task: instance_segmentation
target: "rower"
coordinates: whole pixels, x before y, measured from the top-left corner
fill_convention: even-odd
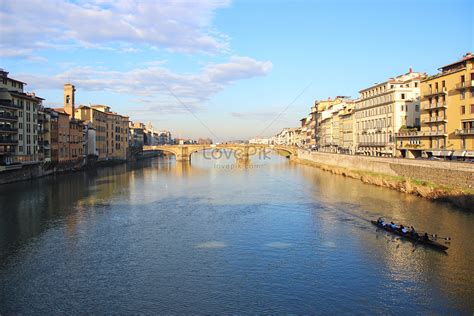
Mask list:
[[[381,217],[379,217],[377,221],[379,225],[381,225],[383,228],[385,225],[385,223],[383,218]]]
[[[426,231],[422,238],[424,241],[430,241],[430,240],[429,236],[427,232]]]
[[[400,227],[400,231],[405,234],[409,231],[405,228],[407,227],[404,227],[402,224]]]
[[[419,236],[419,235],[416,231],[412,225],[410,228],[410,232],[413,237],[418,238]]]
[[[396,230],[397,229],[397,225],[392,221],[391,221],[390,225],[389,225],[391,229]]]

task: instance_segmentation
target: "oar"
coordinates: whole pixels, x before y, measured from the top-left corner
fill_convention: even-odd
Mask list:
[[[437,234],[429,234],[428,232],[429,237],[436,239],[443,239],[447,241],[451,240],[451,237],[447,236],[447,237],[438,236]],[[424,234],[425,232],[420,231],[420,233]]]

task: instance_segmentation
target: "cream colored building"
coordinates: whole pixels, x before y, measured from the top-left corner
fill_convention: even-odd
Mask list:
[[[427,157],[431,156],[456,159],[474,158],[474,56],[468,52],[462,59],[455,62],[439,68],[439,73],[423,79],[421,83],[421,131],[406,131],[399,133],[397,140],[397,147],[408,159],[422,156]]]
[[[355,106],[356,146],[356,154],[376,156],[398,156],[401,154],[395,150],[395,136],[399,131],[401,127],[406,128],[410,125],[416,125],[416,114],[419,110],[420,83],[427,75],[417,72],[409,72],[359,91],[359,99]]]
[[[38,97],[33,93],[28,93],[23,90],[26,83],[8,77],[8,73],[0,68],[0,149],[0,158],[1,162],[8,164],[15,162],[34,162],[38,161],[38,112],[41,108],[43,99]]]
[[[346,154],[355,154],[355,132],[354,115],[355,101],[347,104],[345,108],[339,112],[340,130],[340,147],[339,152]]]

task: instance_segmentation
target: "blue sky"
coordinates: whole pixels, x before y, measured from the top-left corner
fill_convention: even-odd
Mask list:
[[[284,127],[297,126],[315,100],[341,95],[356,97],[360,89],[405,72],[412,66],[414,70],[434,74],[440,66],[454,61],[473,48],[473,5],[471,1],[352,1],[214,0],[210,1],[54,0],[0,0],[0,66],[10,72],[11,76],[28,83],[27,89],[46,99],[45,106],[60,107],[62,100],[62,85],[69,81],[77,86],[77,104],[108,104],[118,113],[130,115],[132,120],[152,123],[159,129],[169,129],[176,137],[210,137],[217,141],[273,135]]]

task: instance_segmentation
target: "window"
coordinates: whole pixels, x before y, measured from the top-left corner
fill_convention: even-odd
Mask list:
[[[463,104],[460,109],[461,111],[460,110],[461,114],[460,112],[461,115],[465,115],[465,107]]]
[[[470,107],[470,113],[473,114],[474,114],[474,104],[471,104]]]
[[[460,95],[460,99],[463,100],[465,99],[465,91],[461,91]]]
[[[420,126],[420,119],[419,118],[415,118],[415,126]]]
[[[414,85],[415,88],[419,87],[418,86],[418,82],[415,82]]]
[[[405,99],[405,94],[403,92],[401,95],[401,99]]]
[[[419,104],[415,104],[415,111],[418,112],[419,112],[419,106],[420,108]]]
[[[404,111],[404,105],[401,105],[401,111]]]

